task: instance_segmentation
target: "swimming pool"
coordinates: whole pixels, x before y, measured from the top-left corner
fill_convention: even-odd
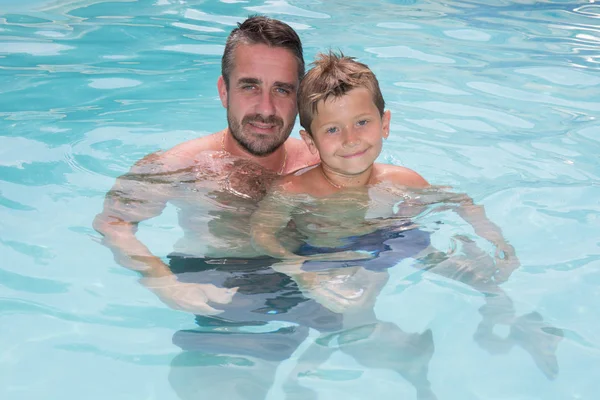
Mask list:
[[[234,23],[253,13],[264,13],[290,23],[300,33],[308,61],[320,50],[338,48],[370,65],[379,78],[392,118],[392,132],[380,160],[416,169],[432,183],[452,186],[473,196],[516,248],[522,265],[502,287],[515,310],[510,316],[488,313],[495,325],[481,333],[483,297],[462,283],[431,274],[417,273],[407,262],[396,265],[374,308],[380,320],[396,324],[406,335],[406,352],[398,356],[408,372],[425,370],[437,399],[595,399],[600,388],[600,313],[596,305],[600,302],[600,122],[600,6],[591,1],[359,1],[100,1],[8,1],[0,1],[0,245],[1,253],[0,398],[5,399],[178,399],[194,388],[193,368],[180,369],[181,349],[173,344],[174,333],[196,327],[192,315],[171,310],[138,283],[137,275],[117,265],[90,225],[114,179],[146,153],[222,129],[225,113],[217,99],[216,82],[224,40]],[[303,371],[298,381],[323,399],[416,398],[415,385],[391,371],[361,365],[346,353],[336,352],[320,368]],[[143,226],[139,235],[157,255],[167,256],[180,234],[173,207]],[[307,341],[279,366],[268,399],[286,398],[285,379],[318,336],[312,331]],[[537,349],[537,345],[561,336],[556,348]],[[550,363],[555,351],[558,373]]]

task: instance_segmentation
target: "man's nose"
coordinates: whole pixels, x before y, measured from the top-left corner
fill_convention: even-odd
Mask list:
[[[258,106],[258,113],[264,116],[270,116],[275,114],[275,106],[273,96],[269,91],[263,91],[260,96]]]

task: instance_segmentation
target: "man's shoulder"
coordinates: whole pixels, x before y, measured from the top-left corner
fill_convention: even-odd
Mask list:
[[[194,161],[192,160],[202,153],[208,151],[221,151],[221,143],[220,138],[222,134],[220,131],[206,136],[193,139],[181,143],[164,152],[162,157],[174,161],[183,159],[183,161],[189,160]]]
[[[149,154],[137,162],[132,170],[145,170],[149,168],[155,171],[171,171],[186,168],[196,164],[203,153],[220,150],[219,132],[206,136],[189,140],[176,145],[170,149]]]
[[[430,186],[428,182],[420,174],[413,170],[405,167],[388,164],[376,164],[378,181],[383,182],[389,182],[398,185],[417,188],[422,188]]]

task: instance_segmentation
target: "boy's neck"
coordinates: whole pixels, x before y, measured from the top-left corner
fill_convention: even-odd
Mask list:
[[[341,189],[355,187],[361,187],[370,183],[374,166],[373,164],[365,171],[356,175],[346,175],[335,172],[327,168],[321,163],[319,167],[321,173],[325,181],[332,187],[337,189]]]

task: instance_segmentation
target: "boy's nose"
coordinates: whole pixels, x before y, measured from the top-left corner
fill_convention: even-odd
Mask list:
[[[345,134],[343,146],[346,147],[354,147],[360,144],[360,138],[352,128],[346,130],[346,134]]]

